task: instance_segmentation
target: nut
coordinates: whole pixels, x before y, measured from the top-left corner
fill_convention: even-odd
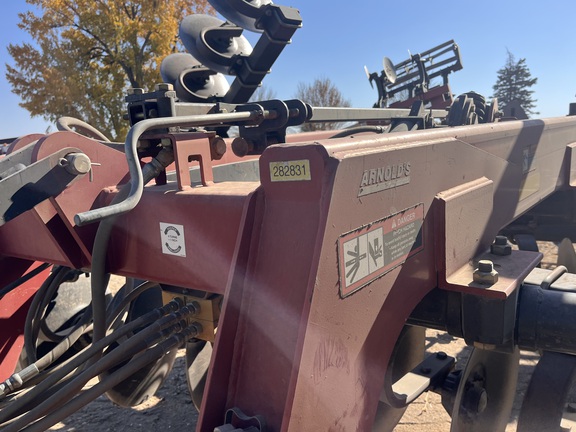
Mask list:
[[[494,243],[490,246],[491,253],[495,255],[502,256],[511,255],[512,249],[510,244],[508,244],[507,236],[496,236]]]
[[[166,83],[160,83],[155,85],[155,91],[173,91],[174,88],[172,84]]]
[[[478,267],[474,270],[473,275],[473,281],[480,284],[485,285],[491,285],[495,284],[498,280],[498,272],[494,269],[493,262],[489,260],[480,260],[478,263]]]
[[[225,141],[220,136],[216,136],[211,139],[210,138],[211,155],[213,160],[220,160],[227,150],[227,147]]]

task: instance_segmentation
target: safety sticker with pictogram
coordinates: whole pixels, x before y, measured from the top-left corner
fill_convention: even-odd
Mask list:
[[[409,257],[423,249],[422,229],[423,221],[423,203],[412,207],[344,234],[338,238],[338,249],[340,281],[340,293],[343,298],[350,295],[405,262]]]

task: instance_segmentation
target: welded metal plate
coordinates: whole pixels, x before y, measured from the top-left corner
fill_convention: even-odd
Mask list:
[[[403,263],[411,256],[423,249],[422,227],[424,215],[423,203],[412,207],[344,234],[338,240],[340,294],[343,298],[359,290]]]

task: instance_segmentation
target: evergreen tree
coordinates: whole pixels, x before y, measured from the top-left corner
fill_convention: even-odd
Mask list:
[[[514,55],[509,51],[507,51],[507,61],[503,68],[497,71],[497,82],[493,87],[494,95],[491,97],[498,97],[498,102],[500,107],[504,107],[513,100],[517,100],[528,115],[533,114],[540,114],[534,110],[536,101],[532,96],[534,91],[529,89],[537,82],[537,78],[532,78],[529,68],[527,67],[525,58],[516,61]]]

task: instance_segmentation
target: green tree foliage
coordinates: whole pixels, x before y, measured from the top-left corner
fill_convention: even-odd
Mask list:
[[[32,116],[42,116],[45,120],[53,121],[62,116],[77,117],[93,125],[110,138],[123,140],[129,124],[123,119],[125,108],[124,98],[129,87],[151,89],[160,81],[159,66],[164,57],[177,49],[177,38],[179,22],[190,13],[207,13],[212,11],[206,0],[132,0],[27,0],[28,4],[35,6],[39,11],[38,16],[30,11],[20,15],[19,27],[31,35],[35,43],[9,44],[8,51],[15,64],[7,66],[7,78],[13,90],[22,100],[21,106],[28,110]]]
[[[526,63],[526,59],[523,58],[517,61],[511,52],[507,50],[507,58],[505,66],[497,71],[497,79],[496,83],[493,87],[494,95],[491,97],[497,97],[499,105],[503,107],[514,100],[517,100],[528,115],[533,114],[540,114],[534,110],[536,100],[532,96],[534,91],[529,89],[537,83],[537,78],[532,78],[530,71]]]
[[[295,97],[305,102],[314,107],[349,107],[350,103],[341,93],[331,81],[329,78],[316,78],[312,84],[306,84],[301,82],[298,84]],[[340,123],[307,123],[302,128],[303,131],[311,131],[337,129],[342,126]]]

